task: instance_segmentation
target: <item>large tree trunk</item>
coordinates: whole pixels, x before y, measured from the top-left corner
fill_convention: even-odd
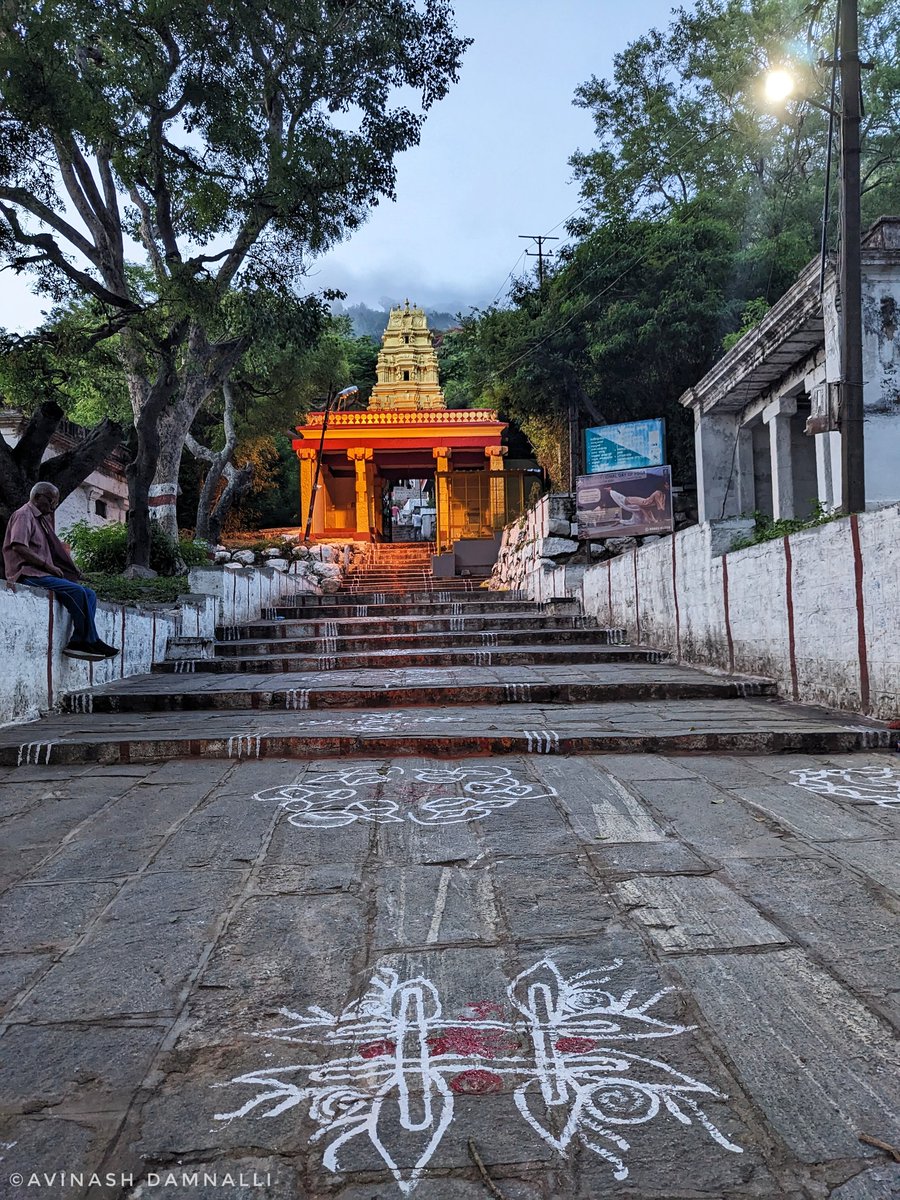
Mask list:
[[[137,452],[128,470],[130,512],[128,550],[128,566],[149,567],[150,520],[154,518],[171,537],[178,537],[176,509],[179,470],[185,440],[202,402],[221,385],[248,346],[249,339],[243,338],[224,343],[210,344],[201,326],[184,324],[171,330],[164,344],[154,346],[158,366],[156,379],[150,383],[145,355],[139,343],[124,332],[121,341],[137,436]]]
[[[189,409],[180,396],[179,402],[170,406],[159,423],[159,453],[149,495],[149,499],[152,516],[170,537],[178,538],[178,526],[176,508],[179,485],[180,466],[185,440],[197,413],[192,404]]]

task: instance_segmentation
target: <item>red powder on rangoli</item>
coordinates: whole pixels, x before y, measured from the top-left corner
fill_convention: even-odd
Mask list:
[[[455,1027],[444,1030],[441,1035],[428,1039],[428,1045],[433,1056],[437,1056],[450,1053],[465,1055],[475,1055],[492,1059],[512,1052],[518,1048],[519,1042],[515,1035],[505,1030],[485,1030],[461,1027]]]
[[[555,1048],[562,1053],[586,1053],[594,1049],[597,1043],[592,1039],[584,1037],[572,1036],[563,1036],[558,1039],[555,1044]]]
[[[385,1039],[364,1044],[360,1046],[359,1052],[362,1057],[367,1059],[394,1054],[396,1049],[396,1043],[390,1039]]]
[[[480,1069],[471,1069],[463,1072],[453,1077],[450,1081],[450,1087],[456,1094],[475,1095],[483,1095],[501,1091],[503,1084],[501,1077],[493,1072]]]
[[[502,1004],[492,1001],[483,1000],[468,1002],[464,1011],[460,1015],[460,1019],[470,1021],[479,1020],[504,1020],[504,1010]]]

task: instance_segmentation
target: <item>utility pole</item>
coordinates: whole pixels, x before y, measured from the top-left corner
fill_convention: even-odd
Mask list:
[[[842,507],[847,514],[865,510],[864,416],[863,393],[860,167],[861,74],[858,38],[858,0],[839,0],[840,152],[840,190],[841,204],[839,272],[839,330],[841,369],[839,388],[841,423]]]
[[[538,258],[539,287],[543,291],[544,277],[544,269],[543,262],[544,258],[543,243],[550,240],[559,240],[559,237],[551,237],[547,235],[517,235],[522,239],[531,240],[536,242],[538,248],[536,253],[527,250],[525,255]],[[552,252],[547,252],[549,257]]]

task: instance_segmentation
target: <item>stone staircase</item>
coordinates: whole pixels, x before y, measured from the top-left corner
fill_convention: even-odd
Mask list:
[[[245,627],[219,628],[212,658],[163,663],[151,674],[67,696],[64,714],[0,733],[0,766],[26,763],[133,762],[186,757],[388,758],[405,754],[447,759],[461,755],[527,753],[833,753],[890,747],[891,735],[884,725],[781,702],[770,681],[712,674],[675,664],[665,651],[625,643],[623,631],[598,627],[569,598],[538,604],[509,593],[431,589],[405,591],[399,587],[318,597],[298,596]]]
[[[435,543],[426,542],[412,543],[380,543],[372,545],[366,558],[352,567],[345,578],[341,591],[356,595],[365,594],[376,596],[401,593],[413,596],[419,593],[430,593],[436,589],[442,592],[470,591],[478,586],[478,581],[470,578],[454,577],[436,580],[432,572],[432,557],[435,553]]]

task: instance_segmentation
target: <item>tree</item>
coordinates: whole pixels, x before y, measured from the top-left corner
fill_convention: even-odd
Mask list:
[[[585,203],[585,216],[575,225],[582,234],[595,224],[640,215],[661,218],[700,198],[738,231],[738,251],[752,270],[762,263],[765,293],[771,302],[787,288],[817,248],[827,140],[827,116],[804,98],[828,105],[831,70],[816,64],[833,56],[835,4],[819,0],[699,0],[694,10],[678,9],[667,30],[652,30],[615,56],[612,80],[592,78],[577,90],[575,103],[592,113],[597,145],[571,158]],[[861,14],[862,53],[873,65],[864,75],[866,117],[863,130],[865,207],[872,218],[900,203],[900,128],[895,107],[900,78],[900,11],[892,0],[868,0]],[[763,97],[765,71],[788,62],[798,79],[797,100],[780,113],[769,110]]]
[[[6,111],[0,121],[0,254],[14,269],[35,271],[39,286],[56,298],[92,297],[104,310],[96,335],[117,334],[133,412],[136,451],[128,469],[130,501],[129,561],[139,567],[148,563],[151,490],[157,517],[172,531],[181,449],[202,403],[220,388],[251,343],[246,328],[218,333],[221,302],[231,287],[289,289],[307,261],[361,223],[369,206],[393,191],[396,154],[417,142],[425,112],[453,83],[466,42],[455,35],[448,0],[390,0],[377,4],[347,0],[65,0],[5,0],[0,6],[0,92]],[[149,282],[136,284],[127,259],[140,252]],[[419,94],[419,112],[397,100],[402,87]]]

